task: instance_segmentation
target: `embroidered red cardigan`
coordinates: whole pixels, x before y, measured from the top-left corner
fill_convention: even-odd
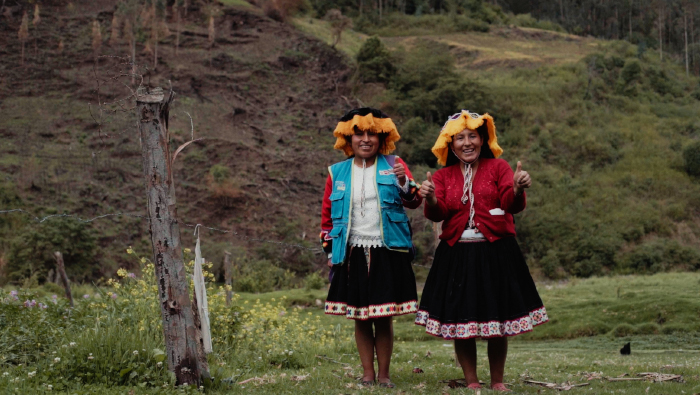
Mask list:
[[[322,203],[322,215],[320,239],[323,248],[325,252],[330,253],[332,249],[331,243],[332,239],[327,235],[333,228],[331,216],[331,202],[329,198],[333,190],[333,181],[329,174],[327,178]],[[412,209],[418,208],[422,202],[422,199],[418,193],[418,188],[407,165],[398,155],[395,159],[396,163],[401,163],[404,167],[409,185],[406,193],[400,192],[404,207]]]
[[[513,172],[508,163],[502,159],[491,159],[481,158],[473,181],[474,206],[475,210],[474,223],[477,229],[491,242],[507,236],[516,236],[513,215],[522,211],[526,205],[526,199],[525,192],[518,196],[513,195]],[[426,201],[424,208],[425,217],[435,222],[443,221],[440,238],[452,246],[458,241],[468,222],[470,204],[462,204],[461,199],[463,191],[464,178],[461,171],[460,163],[439,169],[432,177],[435,188],[437,204],[431,207]],[[503,215],[498,215],[496,208],[504,211]]]

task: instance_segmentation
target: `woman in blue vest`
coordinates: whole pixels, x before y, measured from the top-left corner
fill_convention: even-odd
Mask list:
[[[333,134],[337,138],[334,148],[342,151],[350,158],[330,166],[323,199],[321,241],[328,256],[332,277],[325,308],[326,314],[339,315],[355,320],[355,337],[364,373],[362,379],[363,385],[371,385],[378,381],[380,386],[393,388],[388,371],[393,348],[393,335],[392,316],[417,312],[417,297],[414,273],[411,266],[412,254],[411,230],[404,207],[417,208],[421,204],[416,185],[405,163],[399,158],[390,154],[400,136],[392,120],[381,111],[370,108],[361,108],[350,111],[342,117]],[[379,374],[375,374],[374,361],[376,350]]]

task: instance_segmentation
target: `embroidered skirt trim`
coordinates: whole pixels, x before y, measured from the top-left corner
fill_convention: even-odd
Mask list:
[[[357,307],[348,305],[342,302],[334,302],[326,301],[325,306],[325,314],[334,315],[345,315],[346,318],[353,319],[365,320],[382,317],[403,315],[417,312],[417,300],[412,300],[401,303],[389,303],[377,305],[371,305],[367,307]]]
[[[422,310],[418,311],[415,323],[426,327],[426,333],[448,340],[457,339],[482,338],[513,336],[532,331],[534,327],[543,324],[549,320],[545,307],[541,307],[532,311],[527,315],[513,320],[509,320],[502,322],[497,321],[481,322],[473,322],[450,324],[444,324],[435,319],[431,319],[428,312]]]

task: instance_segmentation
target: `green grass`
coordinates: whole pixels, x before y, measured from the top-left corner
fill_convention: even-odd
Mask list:
[[[608,393],[691,394],[700,391],[700,338],[697,323],[700,273],[667,273],[650,276],[616,276],[557,283],[539,283],[538,287],[552,321],[538,327],[530,334],[511,338],[505,379],[516,393],[529,394],[556,393],[552,390],[523,383],[524,379],[560,383],[590,383],[587,387],[574,389],[588,393]],[[304,350],[295,350],[299,355],[294,366],[279,368],[275,365],[254,363],[255,356],[271,346],[270,340],[263,336],[250,345],[253,349],[227,350],[221,343],[210,358],[211,370],[215,377],[232,379],[236,383],[257,377],[245,384],[217,384],[208,393],[219,394],[255,393],[266,394],[373,393],[434,393],[467,394],[466,389],[449,389],[441,380],[461,378],[461,370],[455,366],[452,342],[426,335],[423,328],[413,324],[413,314],[395,318],[395,346],[392,361],[392,380],[399,386],[393,391],[377,388],[359,389],[355,378],[362,373],[355,347],[335,351],[314,346]],[[254,304],[258,306],[282,304],[289,311],[295,307],[301,308],[300,317],[324,327],[335,327],[344,337],[352,334],[353,322],[342,317],[326,316],[315,300],[324,300],[326,290],[293,289],[260,294],[240,293],[236,303],[246,311]],[[110,340],[96,338],[89,334],[65,336],[77,340],[78,347],[59,350],[62,362],[81,361],[70,353],[85,354],[96,349],[91,343],[111,345],[116,363],[138,343],[140,348],[148,349],[151,340],[121,339],[123,351],[116,350],[120,335],[104,328]],[[28,372],[49,368],[41,362],[37,365],[0,367],[0,390],[9,393],[47,393],[47,382],[28,376]],[[604,377],[616,377],[624,373],[655,372],[682,374],[686,383],[610,382],[599,379],[587,380],[587,374],[595,372]],[[121,393],[147,394],[172,393],[172,386],[163,389],[128,386],[108,388],[93,384],[64,383],[65,394]],[[478,341],[479,377],[487,383],[489,378],[485,342]],[[592,323],[598,322],[610,329],[595,336],[576,329]],[[620,356],[618,350],[626,341],[632,344],[632,356]],[[146,314],[145,305],[135,310],[132,316],[122,318],[137,321],[140,314]],[[656,325],[661,329],[655,333],[641,330],[645,324]],[[77,293],[95,293],[88,287],[75,287]],[[624,325],[636,330],[624,333],[614,329]],[[422,368],[423,374],[412,373],[414,367]],[[291,380],[293,376],[306,376],[302,381]],[[659,312],[666,321],[658,324]],[[46,353],[49,359],[55,356],[49,349]],[[20,382],[8,382],[18,377]]]
[[[304,16],[300,17],[292,18],[291,23],[299,30],[316,38],[329,45],[331,45],[333,41],[330,23],[324,20]],[[352,59],[354,59],[367,36],[361,33],[355,32],[354,30],[348,29],[342,33],[341,39],[337,46],[338,49],[347,55]]]
[[[250,3],[244,0],[218,0],[220,3],[226,6],[241,7],[247,8],[251,8],[252,6]]]

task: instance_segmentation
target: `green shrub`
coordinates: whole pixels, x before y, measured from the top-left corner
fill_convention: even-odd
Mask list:
[[[539,20],[533,17],[529,14],[519,14],[514,16],[510,18],[509,23],[520,27],[534,28],[559,32],[565,32],[565,29],[558,24],[554,22],[547,20]]]
[[[401,142],[399,154],[407,163],[416,164],[425,164],[434,168],[437,163],[436,157],[432,154],[431,148],[439,126],[425,122],[421,117],[413,117],[400,126],[401,137]]]
[[[691,143],[684,148],[683,153],[683,157],[685,164],[685,168],[687,173],[692,176],[700,176],[700,140]]]
[[[622,323],[622,324],[617,325],[611,332],[612,335],[616,337],[624,337],[634,335],[638,333],[636,328],[635,327],[631,325],[626,323]]]
[[[210,167],[209,173],[215,183],[220,184],[227,180],[231,174],[230,169],[223,165],[217,164]]]
[[[306,290],[318,290],[324,287],[327,283],[326,279],[320,275],[316,271],[306,276],[304,281]]]
[[[16,284],[21,283],[23,279],[35,276],[40,284],[45,282],[48,276],[48,272],[55,269],[55,263],[54,252],[60,251],[63,255],[67,274],[71,281],[81,281],[97,278],[100,274],[100,265],[96,258],[97,245],[95,237],[87,224],[72,218],[52,218],[38,225],[32,224],[20,230],[16,236],[10,242],[7,265],[3,269],[10,281]]]
[[[282,269],[266,259],[256,260],[244,259],[241,264],[235,266],[233,270],[233,287],[236,291],[243,292],[251,292],[255,293],[268,292],[278,289],[286,288],[290,288],[294,282],[295,276],[291,271]]]
[[[366,40],[362,45],[358,53],[356,58],[358,65],[358,69],[357,74],[359,81],[366,82],[377,82],[386,83],[392,78],[396,71],[391,55],[382,42],[376,35]]]

